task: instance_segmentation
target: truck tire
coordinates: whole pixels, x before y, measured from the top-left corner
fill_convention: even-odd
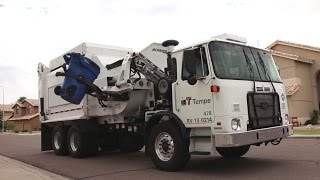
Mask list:
[[[182,138],[179,128],[169,121],[165,121],[156,125],[152,130],[149,138],[148,145],[149,154],[153,162],[159,170],[172,171],[177,171],[185,167],[190,158],[190,154],[188,152],[188,144]]]
[[[67,144],[66,129],[64,127],[60,126],[55,126],[52,133],[52,147],[56,155],[66,155],[68,151],[67,148]]]
[[[125,152],[136,152],[141,150],[144,146],[144,136],[126,136],[124,137],[120,137],[119,142],[120,151]]]
[[[217,151],[222,157],[230,159],[233,158],[239,158],[244,155],[249,151],[250,147],[250,145],[245,145],[247,146],[233,147],[217,147],[216,149]]]
[[[84,137],[82,133],[80,133],[79,127],[74,125],[69,129],[68,133],[67,140],[69,155],[70,153],[71,157],[78,158],[83,157],[85,153],[84,142]]]

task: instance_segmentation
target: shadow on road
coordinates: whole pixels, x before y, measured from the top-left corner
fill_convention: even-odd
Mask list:
[[[217,156],[207,156],[205,157],[193,157],[186,168],[184,173],[188,173],[188,172],[192,173],[196,172],[198,173],[213,174],[218,175],[216,174],[221,174],[225,175],[229,173],[233,173],[233,176],[256,172],[263,171],[267,169],[274,168],[276,169],[278,165],[279,167],[283,165],[281,161],[261,159],[247,158],[245,157],[237,159],[225,159],[221,157]]]

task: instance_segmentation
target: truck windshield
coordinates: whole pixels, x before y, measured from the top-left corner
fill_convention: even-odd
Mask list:
[[[273,61],[273,59],[270,53],[266,51],[245,46],[224,42],[218,42],[216,41],[209,44],[210,53],[215,72],[215,74],[218,78],[225,79],[251,80],[260,81],[267,81],[280,82],[280,79]]]

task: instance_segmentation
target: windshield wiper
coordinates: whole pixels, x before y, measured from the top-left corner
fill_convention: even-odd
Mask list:
[[[269,80],[274,90],[275,93],[276,91],[276,90],[272,81],[270,77],[266,67],[259,52],[257,51],[258,56],[259,60],[260,63],[262,67],[265,74]]]
[[[253,84],[253,91],[255,94],[255,88],[256,90],[255,85],[254,71],[253,66],[248,57],[244,49],[245,48],[242,48],[246,61],[248,69],[250,72],[250,76],[252,76]]]

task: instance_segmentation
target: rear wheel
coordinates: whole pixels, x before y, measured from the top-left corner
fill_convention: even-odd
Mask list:
[[[150,135],[148,147],[150,156],[153,162],[159,169],[167,171],[176,171],[181,169],[185,167],[190,158],[190,154],[188,152],[188,144],[182,138],[179,128],[172,123],[168,121],[157,124],[154,128],[153,128]]]
[[[95,155],[98,151],[98,146],[99,148],[98,141],[98,134],[94,131],[84,132],[80,132],[80,131],[79,127],[74,125],[69,129],[67,141],[68,141],[68,150],[71,156],[75,158],[78,158],[90,155]]]
[[[66,155],[68,150],[67,149],[67,142],[66,131],[65,127],[60,126],[56,126],[53,131],[52,134],[52,146],[55,154],[58,155]]]
[[[250,145],[245,145],[247,146],[233,147],[217,147],[216,149],[219,154],[225,158],[239,158],[244,155],[249,151],[250,147]]]
[[[69,129],[67,141],[68,141],[68,150],[70,155],[75,158],[79,158],[83,156],[85,154],[84,151],[84,138],[82,134],[81,134],[78,126],[73,126]]]

